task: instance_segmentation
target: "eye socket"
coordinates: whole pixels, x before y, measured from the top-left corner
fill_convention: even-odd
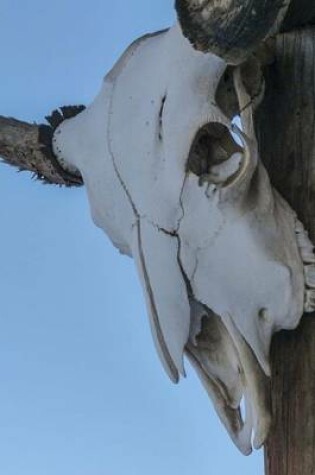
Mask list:
[[[213,122],[205,125],[197,132],[191,147],[186,165],[186,171],[194,174],[201,178],[210,177],[213,168],[227,161],[234,155],[243,153],[242,147],[236,143],[228,128],[222,124]]]

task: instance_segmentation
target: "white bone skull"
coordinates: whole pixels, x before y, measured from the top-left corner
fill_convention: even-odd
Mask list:
[[[265,170],[258,157],[257,146],[250,118],[250,107],[243,117],[243,132],[232,124],[216,104],[215,95],[218,84],[226,68],[224,61],[212,55],[195,51],[184,38],[177,25],[169,30],[141,38],[132,44],[105,79],[101,92],[89,108],[74,118],[63,122],[54,134],[54,150],[62,165],[79,169],[86,186],[94,223],[101,227],[120,251],[133,257],[136,263],[146,300],[153,336],[162,362],[171,379],[177,383],[180,374],[184,375],[183,358],[185,352],[199,375],[221,419],[235,443],[244,454],[250,453],[253,445],[257,448],[265,442],[270,423],[269,394],[269,347],[273,333],[281,329],[294,329],[298,324],[304,309],[313,310],[315,301],[313,291],[315,279],[313,247],[293,211],[271,186]],[[246,97],[239,72],[234,75],[239,97]],[[242,398],[245,402],[245,417],[240,408]],[[231,138],[237,135],[242,147]]]

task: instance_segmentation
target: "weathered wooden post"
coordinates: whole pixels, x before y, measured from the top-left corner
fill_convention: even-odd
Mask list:
[[[274,185],[297,212],[299,217],[309,232],[311,239],[315,243],[315,4],[313,0],[269,1],[217,2],[199,6],[188,0],[177,0],[177,9],[186,35],[199,50],[216,52],[232,63],[242,62],[257,46],[269,30],[274,37],[276,31],[275,56],[273,63],[265,68],[266,91],[265,98],[254,117],[260,153]],[[315,320],[313,315],[304,316],[301,324],[296,331],[278,333],[274,338],[271,351],[272,367],[272,391],[273,425],[265,449],[265,475],[315,475]],[[205,15],[202,9],[211,11],[211,15]]]
[[[278,35],[275,62],[266,72],[267,87],[266,97],[257,114],[257,130],[262,156],[274,184],[296,211],[308,230],[313,242],[315,242],[315,65],[315,28],[307,28]],[[311,475],[315,473],[315,320],[313,314],[304,317],[300,326],[295,332],[282,332],[274,337],[272,348],[272,377],[273,427],[265,450],[266,475]]]

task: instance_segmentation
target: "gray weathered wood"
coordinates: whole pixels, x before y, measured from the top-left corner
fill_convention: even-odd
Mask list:
[[[267,90],[266,97],[256,116],[256,125],[261,155],[275,186],[297,212],[299,217],[309,231],[311,238],[315,242],[315,51],[315,30],[308,29],[279,35],[277,41],[276,60],[266,73]],[[315,475],[315,316],[309,315],[303,318],[301,326],[295,332],[281,332],[275,336],[272,346],[272,395],[274,424],[265,450],[266,468],[266,475]]]
[[[315,4],[314,0],[291,0],[287,13],[282,26],[282,31],[290,31],[294,28],[312,24],[314,24],[315,20]]]
[[[69,186],[82,185],[82,177],[71,174],[59,165],[51,150],[51,134],[49,126],[40,126],[35,124],[31,124],[14,119],[0,116],[0,157],[6,163],[16,167],[20,170],[27,170],[33,173],[37,177],[47,183]]]

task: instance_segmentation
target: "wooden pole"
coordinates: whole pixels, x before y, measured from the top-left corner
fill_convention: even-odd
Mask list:
[[[315,28],[308,28],[279,35],[277,39],[275,63],[266,70],[266,96],[256,115],[256,126],[261,156],[267,168],[274,185],[297,212],[299,219],[303,222],[315,244]],[[301,325],[296,331],[277,333],[273,340],[271,353],[272,365],[272,389],[273,425],[265,450],[265,475],[315,475],[315,315],[308,315],[303,317]]]

